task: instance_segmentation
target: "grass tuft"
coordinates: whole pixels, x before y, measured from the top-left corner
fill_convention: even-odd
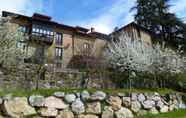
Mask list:
[[[135,117],[138,118],[186,118],[186,109],[182,109],[180,110],[174,111],[166,113],[164,113],[156,115],[148,114],[142,117],[143,116],[139,117]]]

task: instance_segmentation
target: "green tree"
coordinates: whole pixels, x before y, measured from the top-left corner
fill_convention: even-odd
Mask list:
[[[168,4],[170,0],[137,0],[136,3],[136,5],[130,10],[135,10],[137,11],[135,15],[135,20],[137,23],[138,24],[146,28],[159,35],[161,39],[167,42],[171,42],[173,44],[179,44],[179,45],[184,43],[186,36],[186,26],[182,21],[181,19],[177,18],[175,14],[169,12],[169,8],[172,6]]]

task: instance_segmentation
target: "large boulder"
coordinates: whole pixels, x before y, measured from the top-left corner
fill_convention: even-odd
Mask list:
[[[172,101],[173,100],[177,99],[177,95],[174,93],[170,94],[169,93],[169,97]]]
[[[171,104],[173,104],[175,109],[178,110],[179,108],[179,104],[178,100],[173,100],[173,103]]]
[[[85,90],[81,92],[81,99],[84,101],[88,100],[90,97],[90,95],[88,91]]]
[[[52,96],[45,98],[44,105],[44,106],[50,108],[62,109],[66,109],[70,106],[66,104],[62,101],[62,100],[53,96]]]
[[[186,104],[182,101],[180,101],[178,107],[180,109],[186,109]]]
[[[154,94],[155,95],[151,96],[151,100],[155,101],[156,102],[161,101],[162,98],[161,97],[158,93],[154,93]]]
[[[101,103],[99,102],[90,102],[92,103],[87,103],[86,113],[95,114],[101,114]]]
[[[96,100],[101,101],[105,99],[106,97],[106,93],[105,93],[101,91],[96,91],[98,92],[93,93],[90,98],[92,100]]]
[[[160,111],[161,113],[165,113],[169,111],[169,107],[165,105],[164,106],[160,108]]]
[[[146,96],[145,98],[144,94],[139,94],[137,97],[138,101],[141,102],[145,101],[146,100]]]
[[[145,98],[151,100],[152,96],[154,96],[154,93],[148,92],[143,94],[147,97]]]
[[[114,118],[114,112],[111,107],[105,106],[101,116],[101,118]]]
[[[76,118],[99,118],[99,117],[95,115],[88,114],[86,115],[80,115]]]
[[[141,106],[140,102],[136,101],[132,101],[131,104],[131,110],[136,113],[141,109]]]
[[[154,107],[150,109],[149,112],[151,114],[155,114],[153,115],[159,114],[159,111]]]
[[[74,118],[74,116],[73,112],[72,112],[68,110],[62,110],[64,111],[60,111],[59,115],[55,118]]]
[[[126,93],[122,93],[120,91],[117,95],[120,97],[125,97],[126,95]]]
[[[43,96],[37,95],[33,95],[29,97],[28,100],[30,105],[34,107],[43,107],[44,105],[45,98]]]
[[[157,109],[159,110],[164,106],[164,102],[162,102],[161,100],[157,102],[156,105]]]
[[[71,103],[75,101],[76,99],[76,95],[72,94],[68,94],[66,95],[65,96],[65,100],[67,103]]]
[[[55,92],[53,95],[58,98],[64,98],[65,94],[64,92]]]
[[[133,118],[134,117],[132,113],[129,109],[122,107],[121,109],[115,112],[115,114],[116,118]]]
[[[143,108],[148,110],[154,107],[155,107],[155,101],[151,100],[147,100],[143,102],[142,101]]]
[[[131,98],[129,97],[124,97],[122,98],[123,106],[128,107],[132,106],[131,105]]]
[[[78,92],[74,94],[77,96],[75,97],[80,98],[81,97],[81,93],[79,92]]]
[[[131,93],[131,100],[133,101],[137,101],[138,97],[138,94],[136,93]]]
[[[161,101],[166,105],[169,105],[168,101],[166,100],[167,98],[166,97],[162,97]]]
[[[176,105],[174,104],[173,104],[169,106],[169,111],[172,111],[176,109]]]
[[[107,101],[112,107],[113,110],[119,110],[122,106],[122,99],[121,101],[120,97],[116,96],[110,96],[108,100]]]
[[[72,104],[71,106],[72,110],[75,114],[80,114],[85,112],[85,107],[83,103],[80,99],[76,99]]]
[[[3,110],[8,116],[12,117],[17,118],[30,115],[36,114],[36,112],[34,108],[30,106],[29,105],[26,97],[16,97],[10,100],[9,98],[9,100],[5,100],[3,106]]]
[[[58,110],[54,108],[40,108],[42,109],[38,110],[39,114],[43,117],[56,117],[58,113]]]

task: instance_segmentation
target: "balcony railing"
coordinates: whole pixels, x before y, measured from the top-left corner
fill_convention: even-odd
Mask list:
[[[32,32],[30,36],[30,39],[33,41],[37,42],[41,42],[51,45],[53,43],[54,37],[53,35],[49,35],[40,33]]]

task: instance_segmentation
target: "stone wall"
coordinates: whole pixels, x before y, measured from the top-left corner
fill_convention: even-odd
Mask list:
[[[174,93],[163,95],[158,94],[160,93],[134,93],[128,94],[122,93],[118,93],[114,95],[107,94],[101,91],[98,91],[90,94],[88,91],[83,91],[81,92],[68,93],[60,92],[56,92],[52,95],[48,97],[39,95],[33,95],[28,97],[12,97],[10,94],[0,98],[0,105],[2,117],[23,118],[23,117],[42,118],[48,117],[57,118],[132,118],[137,115],[142,116],[148,113],[154,114],[163,113],[179,109],[185,109],[186,105],[184,104],[183,99],[181,94]]]
[[[11,70],[0,69],[0,89],[29,89],[41,88],[39,89],[46,88],[77,88],[94,88],[98,89],[109,88],[116,88],[115,82],[114,84],[110,78],[109,80],[109,75],[102,76],[96,73],[89,75],[88,75],[84,72],[82,72],[70,70],[58,72],[54,72],[53,67],[50,72],[50,70],[46,71],[44,79],[38,79],[38,75],[37,71],[38,69],[36,66],[32,65],[26,65],[28,66],[22,65],[25,67],[20,67],[14,68]]]

